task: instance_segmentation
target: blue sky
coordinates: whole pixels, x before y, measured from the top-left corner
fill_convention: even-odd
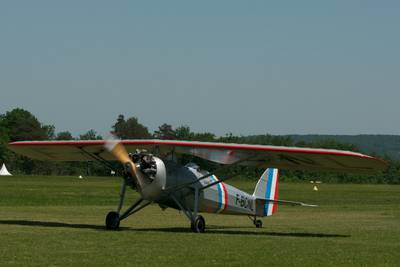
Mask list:
[[[400,127],[398,123],[400,91],[400,2],[396,1],[347,1],[1,1],[0,6],[0,114],[15,107],[23,107],[34,113],[43,123],[55,124],[57,131],[70,130],[75,135],[94,129],[103,134],[108,131],[118,115],[135,116],[152,131],[165,122],[175,126],[188,125],[195,131],[208,131],[221,135],[230,132],[237,134],[290,134],[294,133],[343,134],[400,134]]]

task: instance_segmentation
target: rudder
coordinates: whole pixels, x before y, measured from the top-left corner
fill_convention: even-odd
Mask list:
[[[256,185],[255,190],[253,194],[257,199],[264,200],[277,200],[278,196],[278,186],[279,170],[275,168],[268,168],[263,174]],[[264,216],[270,216],[274,214],[276,210],[276,203],[272,203],[269,201],[265,201],[263,213]]]

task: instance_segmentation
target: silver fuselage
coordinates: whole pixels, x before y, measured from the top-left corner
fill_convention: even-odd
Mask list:
[[[198,179],[209,174],[208,172],[201,170],[194,164],[190,164],[183,166],[171,161],[164,161],[166,172],[165,180],[161,183],[158,181],[154,181],[154,185],[144,189],[148,192],[155,192],[147,196],[142,194],[142,197],[157,203],[162,207],[167,207],[179,209],[175,202],[171,199],[171,194],[183,204],[186,209],[194,210],[194,196],[195,188],[202,188],[219,180],[214,174],[204,179]],[[256,197],[225,183],[220,182],[200,191],[199,196],[199,212],[244,215],[256,215]],[[171,193],[167,189],[191,182],[194,182],[190,186],[182,188]],[[162,188],[160,189],[160,184],[162,184]]]

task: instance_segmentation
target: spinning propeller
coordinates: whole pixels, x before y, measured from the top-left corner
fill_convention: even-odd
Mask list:
[[[144,182],[135,163],[133,162],[125,148],[120,142],[120,141],[116,139],[112,139],[107,141],[104,146],[113,156],[125,166],[129,166],[127,168],[130,173],[136,180],[141,190],[143,188],[144,184]]]

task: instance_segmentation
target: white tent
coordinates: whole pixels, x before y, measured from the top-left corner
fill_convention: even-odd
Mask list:
[[[2,168],[0,170],[0,176],[10,176],[13,174],[9,173],[9,172],[6,167],[4,163],[3,162]]]

